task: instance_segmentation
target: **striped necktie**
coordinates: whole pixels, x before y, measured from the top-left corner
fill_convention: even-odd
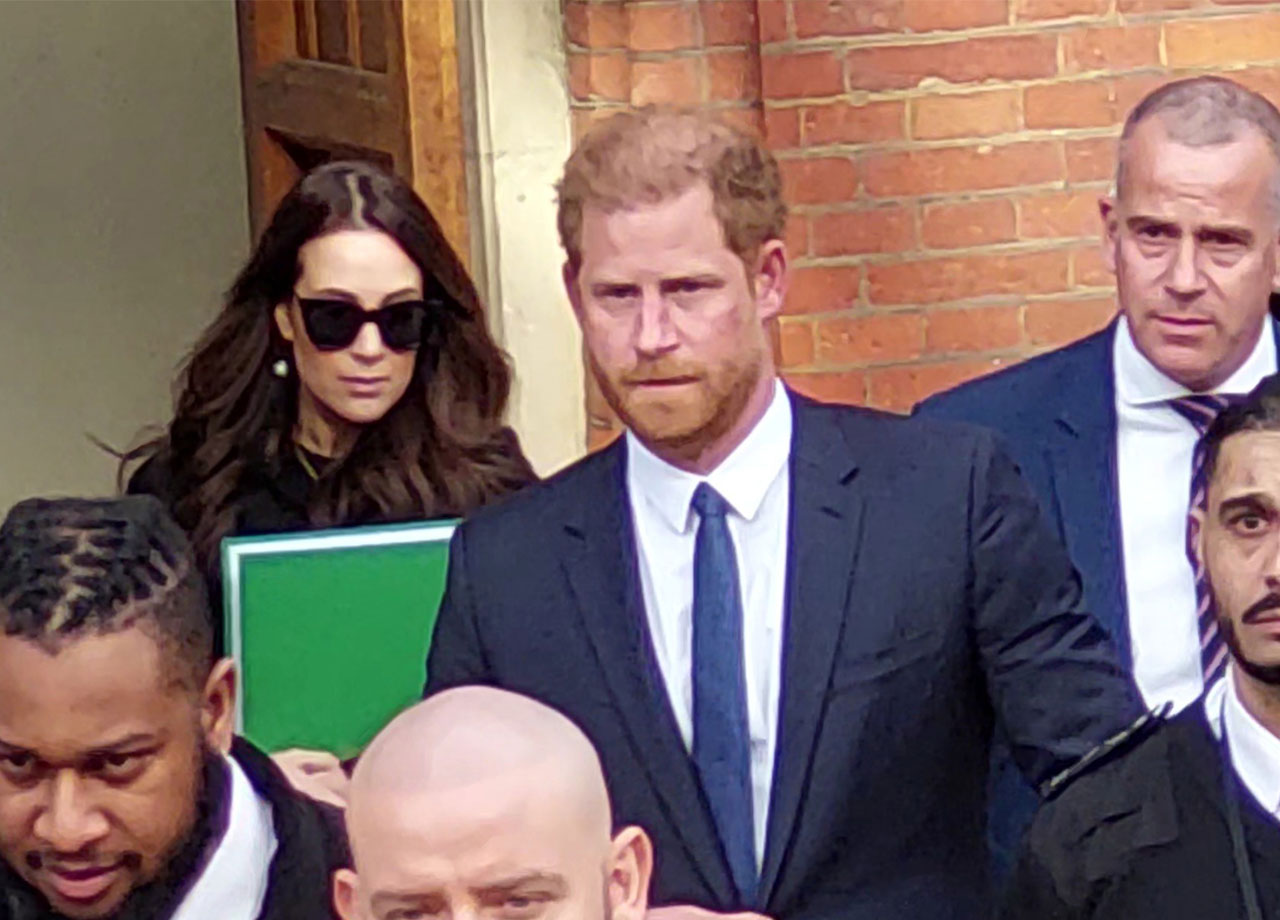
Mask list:
[[[1224,394],[1198,394],[1169,400],[1168,405],[1189,421],[1198,433],[1192,461],[1190,485],[1190,509],[1206,510],[1207,484],[1203,437],[1209,426],[1221,411],[1240,401],[1243,397]],[[1194,573],[1197,616],[1201,649],[1201,657],[1205,687],[1210,686],[1224,671],[1227,655],[1227,649],[1219,630],[1215,606],[1205,570],[1197,558],[1191,528],[1188,526],[1186,552]]]

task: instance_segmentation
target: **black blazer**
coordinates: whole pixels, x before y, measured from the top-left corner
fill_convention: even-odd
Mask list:
[[[296,792],[270,758],[242,739],[236,738],[232,753],[257,793],[271,805],[278,848],[270,867],[267,894],[258,920],[339,920],[333,904],[331,876],[337,869],[351,866],[351,860],[342,816],[337,809],[315,802]]]
[[[1200,701],[1091,767],[1038,813],[1007,892],[1001,920],[1244,920],[1247,914],[1235,862],[1223,786],[1224,762]],[[1263,917],[1280,918],[1280,825],[1237,780],[1234,792]]]
[[[601,755],[618,822],[643,824],[656,841],[655,903],[690,901],[717,910],[754,908],[779,918],[977,918],[989,909],[982,836],[988,745],[997,718],[1014,740],[1018,761],[1035,781],[1045,780],[1137,715],[1137,701],[1099,627],[1079,606],[1080,587],[1064,551],[1041,520],[1035,499],[992,436],[976,429],[824,405],[793,395],[790,524],[778,751],[758,904],[739,904],[694,769],[677,730],[648,635],[625,485],[625,447],[621,442],[467,521],[453,538],[448,585],[429,658],[427,692],[465,683],[489,683],[536,697],[568,714],[588,733]]]
[[[1126,670],[1133,669],[1119,506],[1113,348],[1116,322],[1077,342],[925,400],[916,411],[925,416],[985,426],[998,433],[1039,499],[1049,521],[1067,547],[1083,581],[1086,606],[1112,636]],[[1023,830],[1030,820],[1035,802],[1006,761],[998,765],[990,835],[1002,862],[1011,860]],[[1280,348],[1280,326],[1270,321],[1266,334],[1274,335]]]

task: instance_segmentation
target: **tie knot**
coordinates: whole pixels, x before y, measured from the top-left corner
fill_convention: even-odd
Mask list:
[[[1167,404],[1191,423],[1199,435],[1203,435],[1214,420],[1225,409],[1242,401],[1244,397],[1232,394],[1196,394],[1188,396],[1170,399]]]
[[[691,504],[695,512],[703,519],[725,517],[729,509],[728,502],[712,487],[708,483],[704,482],[697,486],[693,495]]]

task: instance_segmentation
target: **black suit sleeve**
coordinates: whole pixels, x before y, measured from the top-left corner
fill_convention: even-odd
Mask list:
[[[478,632],[477,607],[468,564],[467,539],[467,526],[463,525],[456,530],[451,540],[445,590],[429,650],[426,668],[427,672],[424,697],[454,686],[489,682],[489,670]]]
[[[1008,737],[1015,761],[1030,781],[1037,787],[1137,718],[1143,712],[1135,687],[1125,674],[1107,634],[1089,613],[1082,609],[1080,581],[1063,547],[1043,520],[1037,500],[1015,466],[992,435],[980,434],[974,454],[970,534],[972,553],[970,589],[976,641],[992,705]]]
[[[1041,860],[1040,854],[1029,845],[1025,845],[1006,887],[1002,905],[998,916],[1000,920],[1087,920],[1088,915],[1083,909],[1071,907],[1058,893],[1052,875]]]

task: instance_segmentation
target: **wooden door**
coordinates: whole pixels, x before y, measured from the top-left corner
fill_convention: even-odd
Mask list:
[[[468,213],[454,0],[237,0],[243,98],[252,225],[256,237],[281,197],[306,170],[332,159],[359,158],[377,161],[407,177],[432,210],[464,262],[469,262]]]

